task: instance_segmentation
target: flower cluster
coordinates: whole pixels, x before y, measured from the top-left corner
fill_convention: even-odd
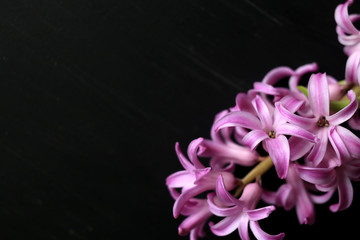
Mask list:
[[[350,0],[336,7],[335,16],[339,41],[345,46],[344,51],[348,56],[345,73],[345,80],[338,81],[325,73],[317,73],[318,68],[315,63],[304,65],[294,70],[288,67],[278,67],[269,72],[261,82],[254,83],[254,88],[245,93],[239,93],[236,97],[236,105],[217,114],[211,129],[211,139],[197,138],[189,144],[186,155],[182,152],[177,142],[175,148],[179,160],[184,169],[170,175],[166,180],[166,185],[175,201],[173,209],[173,217],[186,216],[178,228],[179,235],[184,236],[190,234],[190,239],[194,240],[205,235],[204,227],[208,225],[212,233],[218,236],[224,236],[238,230],[241,239],[250,239],[251,234],[258,239],[283,239],[284,233],[272,235],[262,230],[258,221],[266,218],[278,207],[282,207],[286,210],[296,209],[297,217],[300,224],[313,224],[315,219],[314,204],[323,204],[331,201],[333,195],[338,194],[337,202],[331,203],[329,209],[334,212],[346,209],[351,205],[353,198],[352,181],[360,181],[360,140],[353,132],[360,129],[359,99],[360,91],[360,31],[354,26],[354,22],[360,19],[358,14],[348,15],[348,8],[352,1]],[[277,191],[270,191],[263,186],[261,179],[264,173],[273,168],[282,182]],[[251,171],[240,177],[236,176],[239,168],[247,169],[253,167]],[[212,216],[221,217],[218,222],[213,223]],[[268,205],[264,207],[257,207],[260,201]],[[288,80],[286,84],[280,84],[284,79]],[[306,84],[300,85],[305,80]]]

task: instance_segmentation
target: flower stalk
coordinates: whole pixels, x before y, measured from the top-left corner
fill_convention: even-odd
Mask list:
[[[239,197],[245,186],[250,183],[259,178],[265,173],[274,165],[269,155],[257,165],[243,178],[240,180],[240,184],[236,191],[234,195],[235,197]]]

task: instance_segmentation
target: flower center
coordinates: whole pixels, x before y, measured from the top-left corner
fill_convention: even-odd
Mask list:
[[[317,126],[320,127],[328,127],[329,125],[329,123],[323,115],[322,117],[320,117],[317,123]]]
[[[275,138],[275,131],[272,130],[268,132],[268,136],[271,138]]]

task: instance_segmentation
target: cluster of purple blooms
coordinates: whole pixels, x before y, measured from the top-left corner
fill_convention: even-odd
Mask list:
[[[190,234],[190,240],[205,236],[204,226],[209,225],[212,233],[219,236],[224,236],[238,230],[241,240],[250,239],[249,228],[256,239],[283,239],[284,233],[270,235],[261,229],[258,221],[267,218],[276,206],[289,210],[295,208],[299,223],[304,224],[313,224],[315,217],[314,204],[321,204],[331,201],[333,194],[338,194],[338,201],[330,204],[330,211],[335,212],[346,209],[351,205],[353,198],[352,181],[360,181],[360,140],[353,132],[360,130],[359,98],[360,92],[360,31],[354,26],[354,22],[360,20],[360,14],[348,14],[348,7],[353,2],[349,0],[336,8],[335,15],[338,37],[348,57],[345,70],[345,80],[339,81],[324,73],[316,73],[318,67],[315,63],[304,65],[294,70],[288,67],[278,67],[269,72],[262,81],[254,83],[254,88],[245,93],[239,93],[236,97],[236,105],[216,115],[211,131],[211,139],[197,138],[190,143],[185,157],[177,142],[175,147],[176,153],[184,170],[171,174],[166,180],[167,187],[175,201],[173,208],[173,217],[186,216],[178,228],[179,234],[183,236]],[[260,180],[262,175],[269,170],[274,165],[278,177],[284,181],[276,192],[268,190],[263,187]],[[254,167],[250,172],[241,178],[234,176],[236,167]],[[310,76],[306,87],[299,84],[305,75]],[[288,78],[287,87],[279,86],[278,81]],[[256,208],[260,200],[269,205],[261,208]],[[215,215],[222,219],[215,223],[210,218]],[[208,158],[207,167],[203,164],[204,158]]]

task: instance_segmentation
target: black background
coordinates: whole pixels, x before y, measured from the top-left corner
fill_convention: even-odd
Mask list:
[[[202,0],[96,0],[2,0],[0,4],[0,239],[188,239],[177,235],[177,227],[182,219],[172,219],[172,200],[165,186],[165,177],[181,168],[174,151],[174,142],[179,141],[184,151],[192,139],[202,136],[208,138],[214,115],[221,110],[234,105],[236,93],[248,90],[272,68],[283,65],[295,68],[306,63],[317,62],[321,71],[343,80],[346,57],[337,41],[333,15],[335,8],[341,1],[228,0],[224,1]],[[355,194],[352,208],[340,213],[329,213],[328,204],[317,206],[317,218],[314,226],[299,226],[294,211],[285,212],[280,209],[260,223],[266,231],[274,234],[284,231],[287,239],[315,239],[321,236],[325,239],[337,237],[348,239],[357,234],[360,209],[359,184],[355,183]],[[360,12],[360,3],[351,8],[351,12]],[[237,232],[223,239],[239,239]],[[221,239],[210,234],[207,239]]]

